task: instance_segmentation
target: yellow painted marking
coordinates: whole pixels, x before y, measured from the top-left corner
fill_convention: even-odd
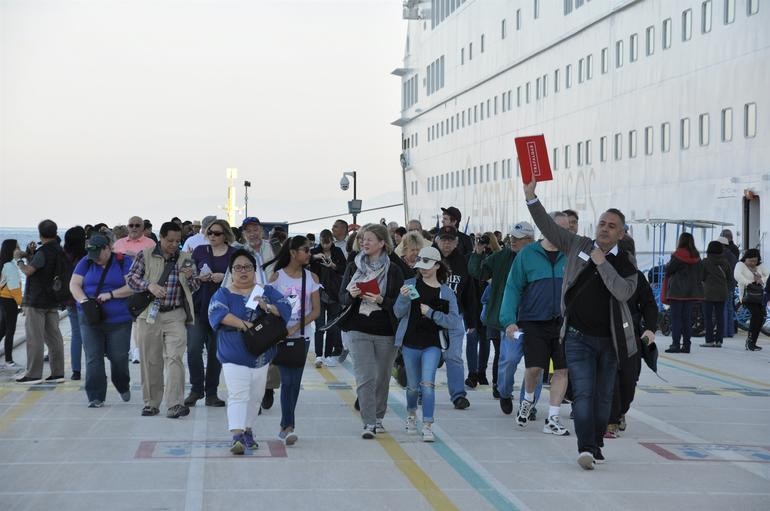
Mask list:
[[[394,462],[396,466],[422,495],[434,509],[442,511],[460,510],[427,474],[389,434],[378,434],[375,438]],[[354,406],[356,396],[352,389],[334,389],[339,396],[356,414]],[[326,368],[316,368],[327,383],[336,382],[337,378]]]
[[[4,414],[0,416],[0,432],[4,431],[14,423],[16,419],[30,408],[45,395],[45,391],[31,392],[27,391],[19,402],[9,408]]]
[[[742,377],[728,372],[715,369],[690,362],[685,361],[661,354],[660,357],[672,362],[678,363],[687,366],[714,373],[719,375],[765,387],[770,388],[770,383],[765,382],[749,378]]]

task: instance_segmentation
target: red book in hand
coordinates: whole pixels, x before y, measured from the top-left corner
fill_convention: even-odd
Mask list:
[[[356,285],[363,295],[368,293],[373,295],[377,295],[381,294],[377,280],[374,279],[369,281],[363,282],[358,282]]]
[[[552,180],[553,178],[548,157],[548,153],[543,134],[534,136],[522,137],[515,138],[515,143],[521,171],[522,181],[526,184],[530,183],[533,179],[538,182],[543,181]]]

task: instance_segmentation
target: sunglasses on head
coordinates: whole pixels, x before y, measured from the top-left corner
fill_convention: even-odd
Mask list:
[[[223,236],[225,232],[221,231],[216,231],[208,230],[207,233],[207,235],[212,236]]]
[[[138,228],[143,227],[143,224],[128,224],[128,227],[131,228]]]

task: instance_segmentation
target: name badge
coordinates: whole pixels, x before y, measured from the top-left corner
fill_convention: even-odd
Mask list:
[[[590,257],[589,255],[583,252],[580,252],[578,255],[579,257],[585,261],[588,261]]]
[[[624,324],[623,322],[623,328],[625,329],[629,327],[629,325],[626,321]]]

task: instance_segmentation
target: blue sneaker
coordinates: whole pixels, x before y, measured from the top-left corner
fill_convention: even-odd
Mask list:
[[[246,448],[251,449],[257,449],[258,447],[258,443],[254,440],[253,433],[251,430],[247,430],[243,432],[243,437],[246,443]]]
[[[233,439],[231,447],[230,452],[235,455],[243,455],[245,451],[246,447],[246,440],[243,434],[237,434],[233,435]]]

